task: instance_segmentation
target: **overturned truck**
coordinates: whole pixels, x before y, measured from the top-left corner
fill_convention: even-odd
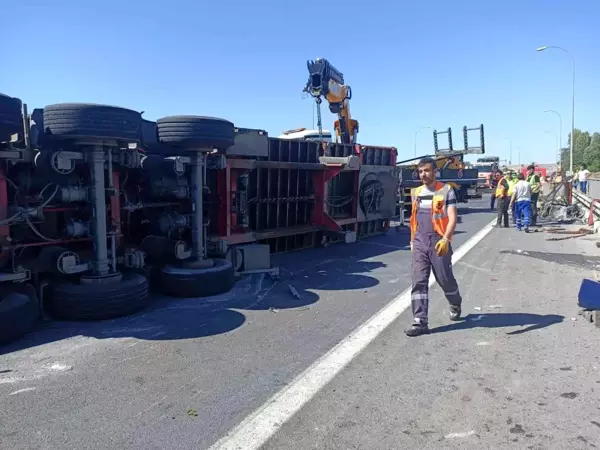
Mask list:
[[[100,320],[128,315],[144,309],[151,301],[150,289],[175,297],[204,297],[230,291],[237,275],[270,270],[270,254],[313,247],[339,241],[350,242],[386,231],[395,212],[397,183],[396,148],[269,138],[265,131],[239,128],[227,120],[198,116],[172,116],[152,121],[144,120],[139,112],[118,107],[88,104],[58,104],[31,111],[19,99],[0,94],[0,343],[10,342],[32,329],[42,313],[61,320]]]

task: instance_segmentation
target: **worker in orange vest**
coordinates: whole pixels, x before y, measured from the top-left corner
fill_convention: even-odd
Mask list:
[[[501,228],[503,223],[505,228],[509,228],[509,216],[508,211],[510,203],[510,198],[508,194],[510,187],[507,177],[503,176],[502,171],[497,171],[501,177],[499,181],[494,194],[496,198],[497,202],[497,209],[498,213],[496,227]]]
[[[425,158],[418,163],[418,172],[422,185],[411,191],[412,211],[410,222],[411,237],[410,246],[412,254],[412,288],[411,292],[413,323],[405,332],[409,337],[417,336],[428,333],[429,278],[432,270],[450,305],[450,319],[456,321],[460,319],[462,299],[457,282],[454,276],[451,263],[452,253],[451,242],[457,221],[457,202],[456,193],[451,186],[437,181],[435,173],[435,159]]]
[[[502,177],[502,172],[496,167],[495,167],[492,172],[489,176],[488,181],[490,188],[491,188],[493,192],[497,187],[499,181]],[[492,191],[492,193],[490,203],[490,207],[491,211],[495,211],[495,205],[496,197]]]

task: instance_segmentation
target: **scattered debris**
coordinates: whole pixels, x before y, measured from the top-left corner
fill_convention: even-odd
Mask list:
[[[187,412],[188,416],[194,417],[198,417],[198,414],[196,410],[194,409],[189,409]]]
[[[582,315],[586,321],[590,323],[594,323],[597,328],[600,328],[600,310],[585,310],[585,309],[580,312],[580,315]]]
[[[517,249],[516,252],[519,254],[529,255],[529,253],[528,252],[521,249]]]
[[[35,387],[29,387],[31,388],[26,388],[15,391],[10,393],[9,396],[15,395],[21,393],[32,391],[36,389]]]
[[[547,233],[564,235],[568,235],[564,237],[547,238],[546,241],[557,241],[575,238],[593,234],[593,230],[590,230],[586,228],[580,228],[577,230],[568,230],[560,229],[556,230],[554,229],[546,230]]]
[[[273,313],[278,313],[279,311],[279,309],[271,307],[270,306],[269,311]]]
[[[290,291],[292,295],[296,300],[300,300],[301,298],[300,294],[298,292],[295,287],[291,284],[288,284],[289,291]]]
[[[502,305],[497,304],[495,305],[490,305],[489,308],[494,309],[498,309],[502,308]]]
[[[482,308],[477,306],[477,307],[472,308],[476,311],[481,311],[482,309]]]
[[[525,432],[523,428],[520,424],[515,424],[515,426],[509,429],[510,433],[517,434],[522,434]]]
[[[446,439],[463,438],[475,435],[475,430],[471,430],[466,432],[462,432],[450,433],[444,436],[445,440]]]
[[[561,398],[574,399],[579,396],[579,394],[574,392],[566,392],[568,393],[563,393],[559,396],[563,397]]]
[[[58,363],[56,363],[51,366],[50,367],[51,370],[60,371],[69,371],[73,369],[73,367],[71,366]]]

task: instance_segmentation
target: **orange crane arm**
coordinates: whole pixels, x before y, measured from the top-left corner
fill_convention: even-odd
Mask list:
[[[307,66],[309,73],[309,78],[304,90],[317,100],[318,105],[324,97],[328,102],[330,111],[338,116],[338,120],[335,121],[334,126],[337,135],[342,143],[347,144],[355,144],[357,140],[357,136],[359,127],[358,121],[351,118],[349,103],[352,93],[350,86],[345,84],[343,74],[340,72],[324,58],[319,58],[313,61],[307,61]]]

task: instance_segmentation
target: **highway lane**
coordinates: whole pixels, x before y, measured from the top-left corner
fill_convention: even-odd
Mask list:
[[[491,449],[595,449],[600,443],[600,408],[597,401],[600,385],[599,330],[577,315],[577,296],[582,278],[593,278],[600,261],[595,243],[597,238],[557,241],[546,241],[550,235],[541,233],[524,234],[515,230],[495,229],[454,266],[463,295],[466,320],[458,323],[448,322],[446,304],[438,287],[434,288],[430,320],[432,331],[430,335],[409,339],[403,333],[408,316],[402,316],[383,332],[267,441],[264,450],[295,449],[366,449],[391,450],[412,448],[425,450],[478,448]]]
[[[0,394],[4,411],[9,411],[0,424],[0,443],[10,449],[89,448],[176,449],[207,448],[410,285],[410,255],[407,229],[348,245],[339,245],[278,256],[277,262],[282,269],[282,279],[275,283],[255,277],[239,284],[232,293],[207,300],[184,300],[158,299],[151,310],[132,317],[103,323],[87,324],[52,323],[18,343],[0,350]],[[467,210],[461,209],[461,218],[454,244],[457,248],[494,217],[485,207],[488,201],[473,202]],[[288,285],[293,285],[300,294],[300,300],[291,296]]]

